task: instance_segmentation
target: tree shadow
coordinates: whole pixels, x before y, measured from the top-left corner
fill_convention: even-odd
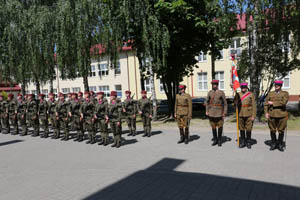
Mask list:
[[[209,174],[185,172],[174,171],[175,169],[185,161],[183,160],[168,158],[164,158],[148,168],[136,172],[96,192],[84,198],[86,200],[92,200],[96,199],[107,200],[109,199],[118,200],[128,199],[133,200],[150,200],[154,199],[165,200],[182,200],[215,199],[229,200],[270,199],[279,199],[294,200],[300,198],[300,189],[299,187],[260,181]]]
[[[0,143],[0,146],[3,146],[17,143],[25,141],[23,140],[12,140],[10,141]]]

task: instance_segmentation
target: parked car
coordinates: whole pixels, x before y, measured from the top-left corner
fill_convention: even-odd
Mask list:
[[[193,110],[205,110],[205,106],[206,98],[193,98],[192,100],[192,104]]]
[[[165,114],[169,114],[169,112],[168,101],[166,100],[158,100],[157,103],[157,114],[161,115]]]

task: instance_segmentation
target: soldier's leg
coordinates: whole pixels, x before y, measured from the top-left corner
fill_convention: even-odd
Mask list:
[[[152,133],[151,132],[151,119],[148,115],[146,119],[147,132],[147,136],[150,137],[151,137]]]
[[[284,141],[283,143],[284,137],[284,133],[287,126],[287,118],[282,118],[277,121],[279,121],[278,126],[278,130],[279,134],[278,139],[278,147],[279,151],[282,151],[283,153],[284,149]]]
[[[22,133],[23,131],[22,136],[23,136],[27,135],[28,131],[26,120],[27,119],[22,119],[20,120],[22,128]]]
[[[178,142],[177,143],[179,144],[184,142],[184,129],[182,121],[182,117],[181,116],[177,116],[177,118],[176,119],[180,134],[180,138]]]
[[[245,143],[246,138],[245,137],[246,133],[245,129],[246,131],[245,126],[245,122],[244,118],[240,117],[239,116],[239,121],[240,137],[240,141],[239,148],[244,148],[246,145],[246,141]]]
[[[119,126],[116,122],[116,146],[118,149],[121,145],[121,129],[122,125],[121,127],[121,121]]]
[[[270,130],[271,142],[270,149],[271,151],[276,149],[276,119],[274,118],[269,118],[268,123],[268,125]]]
[[[131,136],[132,134],[132,128],[131,117],[129,116],[126,117],[126,122],[128,126],[129,132],[128,136]]]
[[[84,128],[83,124],[84,126],[83,121],[80,121],[80,117],[78,120],[79,124],[79,134],[80,134],[78,142],[82,142],[84,139]]]
[[[136,134],[136,117],[132,117],[131,121],[132,119],[132,134],[133,132],[132,136],[135,136]]]
[[[0,113],[0,134],[2,131],[2,115],[1,117],[2,113]]]
[[[189,122],[187,116],[185,116],[184,119],[183,123],[184,121],[185,133],[185,144],[188,144],[189,140]]]
[[[101,141],[97,144],[99,145],[103,145],[105,141],[105,121],[103,120],[99,120],[98,122],[99,126],[98,124],[100,133]]]
[[[39,120],[40,124],[39,128],[43,129],[43,131],[45,131],[45,127],[44,123],[45,125],[44,116],[40,116],[39,118],[41,118]],[[39,136],[42,138],[44,138],[44,134]]]
[[[209,117],[209,121],[212,129],[213,139],[212,147],[213,146],[214,146],[218,144],[217,135],[216,119],[211,117]]]
[[[60,131],[61,123],[59,119],[57,119],[59,120],[55,119],[55,124],[54,137],[52,138],[57,139],[60,137]]]
[[[110,126],[111,130],[113,133],[114,138],[114,142],[112,146],[110,147],[116,147],[117,143],[116,138],[116,122],[110,122]]]
[[[93,123],[91,125],[91,136],[92,140],[91,144],[95,144],[96,142],[96,134],[97,124]]]
[[[15,128],[15,134],[19,134],[19,128],[18,119],[16,115],[14,120]]]
[[[91,131],[90,123],[86,122],[85,121],[84,127],[85,125],[87,132],[88,130],[88,142],[87,140],[86,144],[90,144],[92,142]]]
[[[253,122],[250,117],[248,117],[246,122],[246,126],[245,129],[246,127],[246,131],[247,139],[246,137],[247,141],[247,148],[250,149],[251,149],[251,139],[253,124]]]
[[[222,142],[223,128],[223,124],[224,122],[222,118],[219,118],[218,125],[218,145],[219,147],[222,146]]]
[[[6,123],[7,133],[8,135],[11,131],[10,124],[11,126],[10,119],[8,116],[6,119]]]

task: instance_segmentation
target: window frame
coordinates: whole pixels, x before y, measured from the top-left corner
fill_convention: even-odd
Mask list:
[[[197,75],[197,90],[200,91],[208,91],[208,73],[206,72],[198,72]],[[204,74],[206,74],[206,84],[207,88],[205,89],[204,85],[205,81],[203,77]],[[199,86],[199,84],[201,81],[203,85],[202,86],[202,90]],[[202,75],[202,80],[200,80],[200,75]]]

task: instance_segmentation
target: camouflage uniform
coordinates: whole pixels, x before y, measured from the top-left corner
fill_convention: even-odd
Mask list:
[[[49,99],[47,102],[48,104],[48,116],[50,120],[51,125],[54,132],[54,135],[56,135],[57,135],[59,131],[59,127],[57,122],[56,124],[56,114],[55,112],[56,102],[54,98],[53,99]],[[53,137],[54,138],[55,136],[53,136]]]
[[[150,115],[154,114],[153,113],[153,108],[152,101],[150,99],[146,98],[141,98],[138,102],[138,110],[141,114],[142,121],[144,129],[144,137],[146,136],[150,137],[151,135],[151,119]]]
[[[1,103],[1,111],[2,109],[1,115],[1,119],[2,123],[6,129],[7,130],[8,130],[10,125],[9,124],[9,119],[7,111],[8,104],[7,100],[3,100]],[[8,133],[7,131],[3,133]],[[1,128],[2,130],[2,125]]]
[[[3,97],[0,93],[1,97],[0,104],[0,132],[2,132],[2,126],[4,121],[5,109],[4,105],[5,101],[4,102]]]
[[[126,98],[123,103],[123,108],[125,112],[124,112],[126,123],[127,121],[129,132],[129,137],[130,135],[135,136],[136,134],[136,118],[137,108],[136,101],[131,98]]]
[[[11,125],[13,125],[14,129],[14,133],[11,133],[13,135],[19,134],[19,130],[17,118],[17,112],[16,114],[17,108],[17,104],[16,100],[12,99],[13,100],[8,101],[7,108],[7,112],[9,117],[10,125],[8,126],[8,131],[6,132],[10,133],[10,126]]]
[[[107,99],[104,98],[99,100],[98,101],[95,108],[95,115],[97,120],[95,121],[97,122],[100,129],[101,137],[101,142],[98,144],[101,145],[103,144],[106,145],[109,143],[108,132],[107,116],[108,114],[108,103]]]
[[[67,141],[69,138],[69,116],[68,118],[69,107],[70,105],[68,101],[63,101],[59,100],[56,105],[55,109],[56,115],[56,121],[58,129],[55,133],[55,137],[57,140],[60,136],[60,128],[63,128],[64,130],[64,137],[61,139]]]
[[[33,127],[34,131],[33,136],[39,136],[39,127],[38,110],[38,102],[34,99],[30,100],[29,101],[27,104],[27,114],[30,128],[31,127]]]
[[[75,99],[71,101],[70,108],[71,116],[72,114],[71,120],[71,124],[72,130],[76,130],[77,132],[77,139],[76,137],[75,141],[82,141],[83,139],[84,133],[83,129],[81,125],[80,116],[80,112],[81,104],[79,100],[77,99]]]
[[[41,125],[44,131],[44,135],[40,137],[47,138],[49,135],[49,128],[48,123],[49,125],[48,116],[48,102],[42,99],[39,103],[39,115],[40,127]]]
[[[114,145],[113,143],[112,147],[117,147],[117,148],[121,146],[121,123],[122,111],[122,107],[121,100],[117,98],[118,99],[112,100],[108,106],[108,115],[110,123],[110,127],[113,133],[114,137]],[[117,95],[113,93],[113,95],[111,96]]]
[[[86,98],[82,105],[80,109],[80,113],[82,114],[83,118],[83,124],[84,130],[86,130],[88,131],[88,135],[89,139],[87,142],[87,144],[91,143],[92,144],[96,143],[96,135],[94,119],[94,113],[95,105],[93,101],[90,100],[92,99]]]
[[[24,99],[20,99],[22,100],[18,100],[17,107],[17,115],[18,121],[19,121],[22,128],[23,133],[21,135],[23,136],[27,135],[28,130],[26,121],[26,117],[27,103]]]

